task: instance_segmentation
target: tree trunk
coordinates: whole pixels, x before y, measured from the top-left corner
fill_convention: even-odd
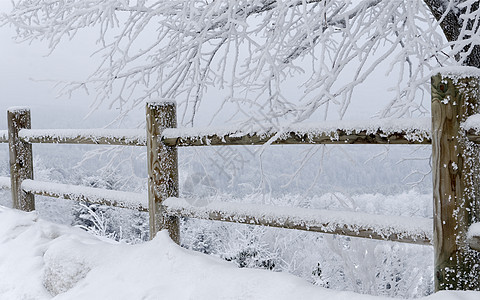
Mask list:
[[[465,9],[458,9],[448,11],[440,25],[445,35],[446,39],[451,43],[463,38],[461,35],[461,30],[463,21],[460,17],[465,11]],[[429,8],[436,20],[439,21],[447,10],[449,5],[449,1],[441,0],[424,0],[424,2]],[[470,66],[480,68],[480,46],[475,45],[471,51],[462,63],[465,66]],[[456,57],[457,61],[461,59],[461,53],[468,53],[470,46],[466,46]],[[475,26],[479,27],[473,21],[469,21],[466,28],[470,30]],[[471,9],[474,10],[478,9],[480,1],[475,1]],[[457,1],[459,3],[465,1]]]

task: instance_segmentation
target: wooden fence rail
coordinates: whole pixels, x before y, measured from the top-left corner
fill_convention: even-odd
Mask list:
[[[44,143],[67,144],[85,144],[108,145],[137,146],[146,146],[145,129],[84,129],[80,130],[74,129],[23,129],[19,131],[19,136],[22,141],[29,143]]]
[[[120,191],[72,185],[68,184],[63,184],[33,180],[24,180],[22,183],[22,190],[31,194],[58,198],[69,199],[79,201],[86,201],[92,203],[96,203],[104,205],[137,210],[146,212],[148,211],[147,198],[144,194]]]
[[[379,240],[385,240],[422,245],[431,245],[433,224],[431,219],[394,216],[386,216],[346,211],[337,211],[301,208],[281,207],[257,204],[219,203],[213,203],[200,207],[189,204],[185,199],[175,198],[169,198],[163,203],[166,214],[200,219],[221,221],[238,223],[308,231],[374,239]]]
[[[400,122],[396,120],[345,123],[326,123],[298,126],[291,126],[279,129],[275,128],[251,128],[250,130],[226,129],[195,130],[165,129],[162,135],[162,142],[168,146],[186,147],[197,146],[222,146],[245,145],[261,145],[268,144],[277,145],[300,144],[431,144],[430,129],[431,118],[422,119],[405,119]],[[410,123],[416,126],[404,130],[401,126]]]
[[[480,201],[478,175],[480,171],[479,157],[480,127],[465,128],[462,124],[472,115],[480,113],[480,103],[478,94],[480,78],[474,77],[463,77],[451,73],[432,76],[432,118],[423,119],[358,123],[332,127],[331,123],[305,127],[231,129],[176,129],[175,104],[171,101],[151,102],[146,105],[146,130],[108,130],[102,129],[80,130],[30,130],[30,111],[25,108],[11,108],[8,112],[9,131],[0,131],[0,142],[9,142],[11,174],[10,183],[14,207],[23,210],[34,210],[34,194],[93,202],[145,211],[147,207],[147,196],[137,194],[33,181],[32,143],[56,143],[146,146],[148,170],[148,207],[151,239],[159,230],[166,229],[174,241],[180,242],[178,217],[189,217],[212,220],[261,225],[427,245],[433,244],[435,255],[435,289],[480,290],[480,229]],[[177,147],[235,145],[262,145],[266,144],[432,144],[432,167],[434,195],[434,220],[384,216],[377,216],[347,212],[328,212],[317,210],[275,208],[271,206],[217,203],[210,204],[204,207],[196,207],[179,198]],[[0,178],[0,186],[6,187],[5,178]]]

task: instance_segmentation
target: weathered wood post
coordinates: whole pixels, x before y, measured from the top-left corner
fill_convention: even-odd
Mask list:
[[[432,89],[432,162],[434,210],[434,270],[435,290],[480,290],[480,253],[469,248],[466,237],[469,226],[479,217],[478,204],[478,186],[479,156],[480,152],[477,145],[467,141],[466,136],[460,125],[467,117],[479,112],[479,97],[480,77],[468,77],[451,74],[439,74],[432,77],[431,83]]]
[[[179,192],[178,181],[178,156],[177,147],[167,146],[162,143],[160,139],[162,133],[165,128],[174,128],[177,126],[176,117],[176,109],[175,102],[171,100],[167,100],[159,102],[150,102],[146,104],[147,149],[148,177],[149,212],[150,234],[151,240],[159,230],[167,229],[171,238],[177,243],[179,243],[179,222],[178,217],[170,216],[165,216],[162,207],[162,202],[169,197],[178,197]]]
[[[33,194],[24,192],[21,187],[22,181],[26,179],[33,179],[33,169],[32,148],[32,144],[20,140],[18,134],[21,129],[31,129],[31,120],[29,108],[19,107],[11,107],[7,111],[9,150],[10,166],[11,188],[12,198],[13,204],[13,208],[27,211],[31,211],[35,210],[35,202]]]

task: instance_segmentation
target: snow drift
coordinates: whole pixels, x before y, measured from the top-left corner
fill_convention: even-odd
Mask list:
[[[160,232],[155,239],[140,245],[131,245],[119,243],[93,236],[79,229],[51,223],[40,219],[35,212],[25,213],[0,206],[0,287],[0,299],[182,299],[345,299],[354,300],[386,298],[329,290],[314,286],[299,278],[287,274],[251,269],[237,269],[234,264],[213,257],[183,249],[171,241],[165,232]],[[425,298],[430,300],[453,299],[471,300],[480,298],[480,292],[441,292]]]

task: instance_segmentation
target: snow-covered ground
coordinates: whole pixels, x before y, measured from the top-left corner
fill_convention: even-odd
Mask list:
[[[253,269],[238,269],[233,263],[181,248],[172,242],[164,231],[151,241],[137,245],[124,244],[105,239],[100,239],[79,229],[52,223],[41,219],[35,212],[25,213],[0,206],[0,299],[7,300],[32,299],[238,299],[390,299],[388,298],[356,294],[351,292],[341,292],[318,287],[292,275]],[[480,299],[480,292],[440,292],[424,298],[431,300],[476,300]]]

